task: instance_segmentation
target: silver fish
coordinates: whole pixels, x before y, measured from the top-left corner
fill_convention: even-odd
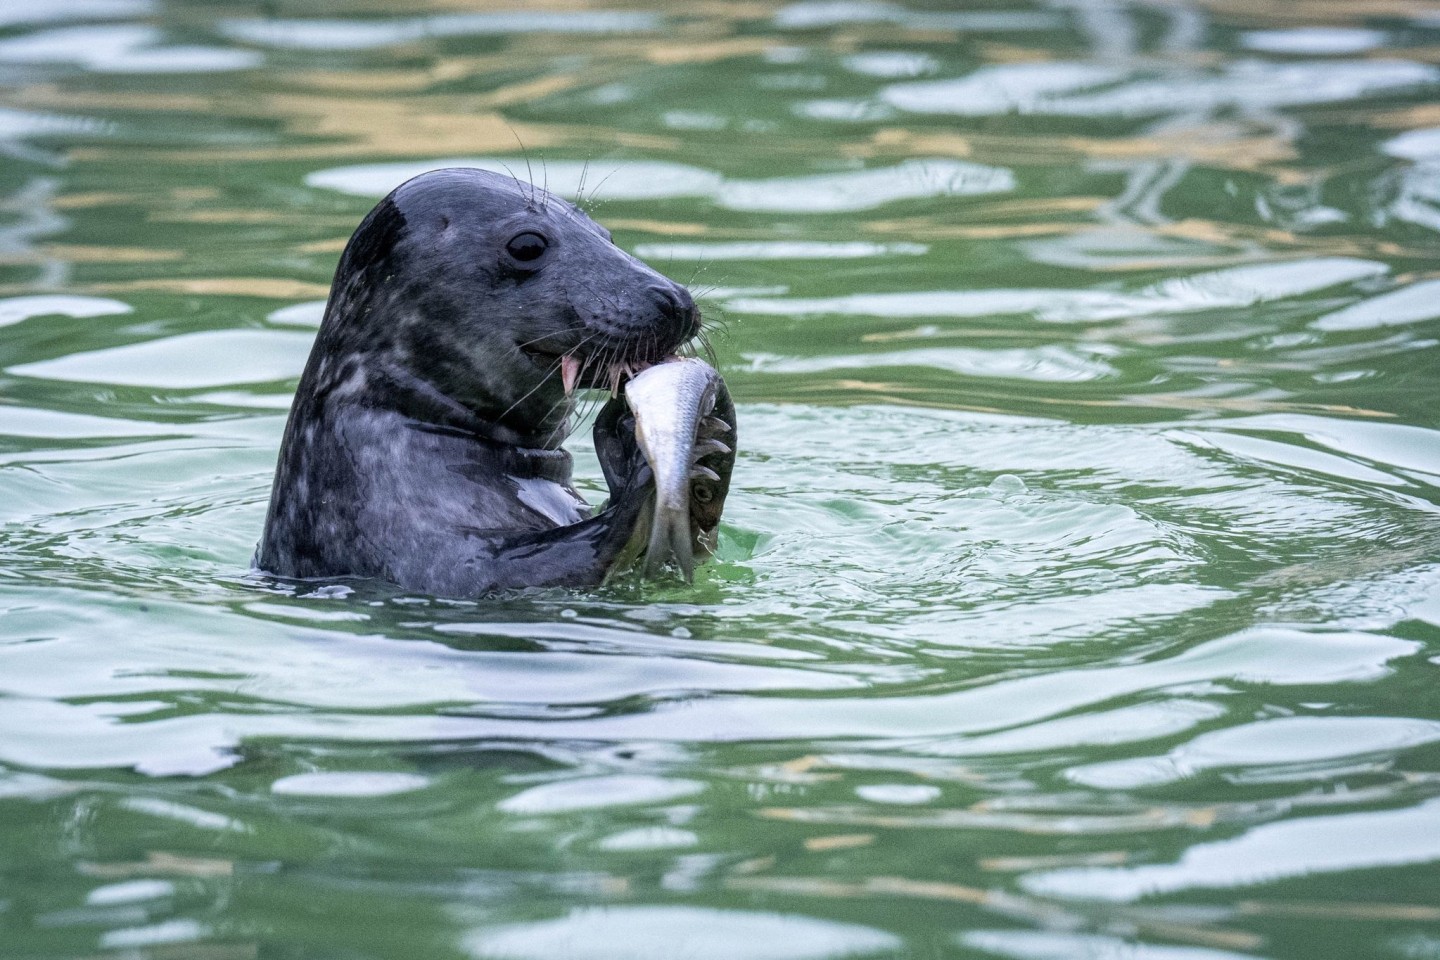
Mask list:
[[[644,567],[645,576],[655,576],[673,559],[688,582],[692,577],[694,562],[693,540],[701,539],[702,528],[692,522],[692,482],[722,484],[721,476],[698,461],[715,452],[730,454],[731,447],[716,437],[716,433],[732,434],[734,427],[712,416],[722,384],[718,371],[697,358],[676,358],[650,367],[634,375],[625,385],[625,398],[635,418],[636,439],[655,475],[656,505]]]

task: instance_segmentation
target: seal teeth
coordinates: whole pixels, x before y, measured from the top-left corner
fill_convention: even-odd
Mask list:
[[[690,474],[690,479],[699,479],[706,478],[717,482],[721,479],[719,474],[709,468],[699,464],[695,464],[691,469]]]
[[[561,357],[560,368],[564,392],[568,396],[573,394],[581,372],[582,362],[572,354],[566,354]]]
[[[633,378],[649,365],[642,362],[641,361],[617,361],[611,364],[609,370],[610,389],[612,398],[617,397],[622,383]]]
[[[713,434],[718,433],[727,433],[732,432],[733,428],[729,423],[719,417],[713,415],[705,417],[702,422],[700,432]]]

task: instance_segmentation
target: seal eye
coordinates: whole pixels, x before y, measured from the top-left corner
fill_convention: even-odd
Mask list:
[[[526,263],[536,260],[548,249],[548,242],[542,235],[532,232],[524,232],[512,238],[507,244],[506,250],[515,260]]]

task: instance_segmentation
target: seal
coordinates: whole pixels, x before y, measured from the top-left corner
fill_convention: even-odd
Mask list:
[[[700,331],[700,315],[688,291],[615,246],[609,232],[567,201],[520,181],[478,169],[456,168],[428,172],[397,187],[362,220],[341,256],[322,321],[287,421],[255,566],[286,579],[371,577],[437,596],[468,597],[528,586],[592,586],[643,551],[655,497],[654,477],[636,440],[633,416],[616,396],[629,376],[671,356]],[[561,446],[568,433],[576,389],[610,387],[612,396],[595,420],[595,442],[611,497],[604,509],[593,511],[572,487],[572,458]],[[714,411],[733,447],[733,406],[723,388]],[[707,455],[707,470],[728,480],[734,453]],[[719,521],[712,480],[706,499],[704,523]]]

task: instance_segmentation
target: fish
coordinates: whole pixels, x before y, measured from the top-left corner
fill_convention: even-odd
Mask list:
[[[733,453],[734,426],[716,414],[717,401],[726,389],[718,372],[701,359],[677,357],[648,367],[632,375],[624,385],[624,397],[634,418],[636,440],[654,474],[656,490],[655,511],[642,570],[646,577],[657,577],[672,561],[687,582],[692,582],[696,545],[706,552],[713,550],[719,510],[728,487],[729,455]],[[724,477],[702,461],[713,454],[722,454]],[[724,410],[733,419],[732,407],[725,392]]]

